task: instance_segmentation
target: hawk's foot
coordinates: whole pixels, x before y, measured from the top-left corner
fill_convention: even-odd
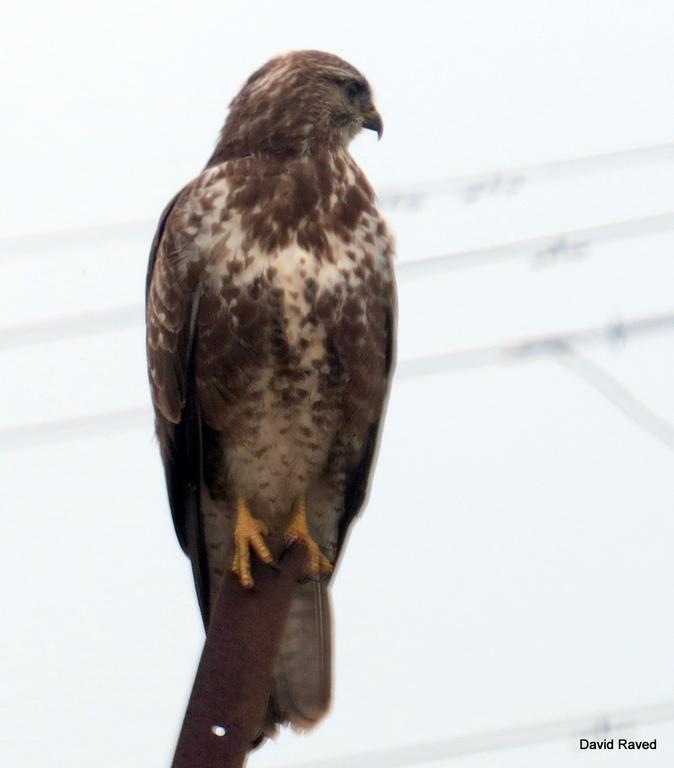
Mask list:
[[[245,500],[239,496],[237,503],[236,523],[234,533],[234,554],[231,569],[238,577],[241,585],[249,590],[255,585],[251,574],[250,559],[251,547],[265,564],[273,564],[273,558],[263,539],[268,533],[268,527],[261,521],[253,517]]]
[[[330,574],[333,570],[333,566],[330,562],[322,553],[309,531],[306,518],[306,500],[302,497],[295,502],[293,509],[293,517],[284,535],[285,541],[290,544],[299,541],[303,543],[307,552],[306,575],[312,578],[319,578],[321,574]]]

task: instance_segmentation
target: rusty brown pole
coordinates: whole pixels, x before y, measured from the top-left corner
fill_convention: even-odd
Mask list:
[[[280,557],[278,572],[252,558],[255,584],[254,590],[243,589],[233,574],[226,574],[214,609],[171,768],[240,768],[244,765],[265,713],[273,666],[287,619],[293,590],[301,575],[306,555],[304,546],[294,546]],[[282,548],[277,544],[269,546],[275,555]]]

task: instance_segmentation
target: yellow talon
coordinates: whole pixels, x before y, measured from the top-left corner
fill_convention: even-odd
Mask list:
[[[264,563],[271,564],[274,560],[262,537],[268,534],[268,528],[266,524],[252,516],[244,498],[238,497],[237,504],[236,523],[234,533],[234,554],[231,569],[239,578],[241,585],[249,590],[255,585],[251,574],[250,559],[250,549],[252,548]]]
[[[295,503],[293,517],[284,535],[286,542],[291,543],[300,541],[305,545],[307,552],[307,572],[310,577],[317,578],[322,574],[330,574],[333,570],[333,566],[330,562],[322,553],[309,531],[306,518],[306,500],[301,496]]]

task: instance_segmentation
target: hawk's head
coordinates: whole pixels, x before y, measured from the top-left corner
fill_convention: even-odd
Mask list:
[[[297,51],[274,58],[252,74],[230,106],[230,111],[211,163],[252,154],[296,155],[307,153],[317,148],[345,145],[363,128],[374,130],[381,136],[384,123],[373,105],[370,86],[361,73],[350,64],[334,55],[318,51]]]

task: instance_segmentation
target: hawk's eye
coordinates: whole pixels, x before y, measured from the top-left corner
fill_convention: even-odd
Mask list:
[[[351,103],[355,103],[355,102],[360,96],[364,94],[366,89],[364,84],[362,82],[353,80],[347,82],[345,86],[346,93],[347,97]]]

